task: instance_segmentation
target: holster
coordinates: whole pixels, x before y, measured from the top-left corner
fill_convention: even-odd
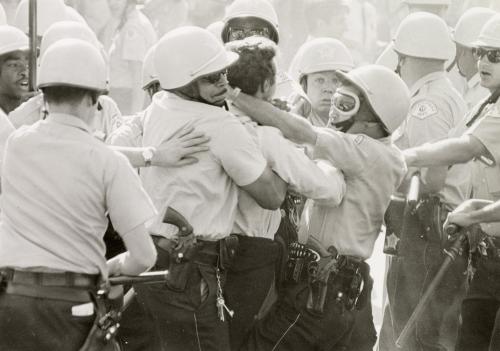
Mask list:
[[[323,313],[326,300],[326,296],[336,292],[335,300],[343,306],[346,310],[350,311],[356,308],[361,310],[369,299],[373,282],[369,275],[369,266],[358,259],[348,256],[344,256],[340,255],[333,259],[318,271],[317,279],[312,279],[310,286],[310,291],[306,308],[312,313],[319,315]],[[336,291],[329,292],[328,289],[335,289]]]
[[[444,248],[447,248],[448,239],[443,230],[443,225],[446,219],[448,212],[444,207],[444,205],[437,195],[430,195],[422,198],[417,207],[417,215],[424,231],[424,236],[427,241],[437,244]]]
[[[321,258],[315,267],[316,268],[309,271],[309,292],[306,307],[308,311],[319,316],[323,313],[328,289],[328,282],[331,275],[338,272],[337,260],[336,257],[330,256],[332,257]]]
[[[171,289],[175,291],[185,291],[191,273],[194,268],[193,259],[197,255],[199,247],[194,240],[187,240],[195,237],[190,233],[191,238],[183,238],[182,242],[171,240],[161,237],[153,236],[153,240],[158,250],[158,256],[156,266],[156,268],[163,269],[168,269],[169,273],[166,280],[166,285]]]

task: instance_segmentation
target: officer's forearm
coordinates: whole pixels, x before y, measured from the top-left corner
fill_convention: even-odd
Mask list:
[[[468,136],[464,136],[459,138],[453,138],[439,141],[435,143],[427,144],[415,148],[411,148],[403,151],[407,165],[410,167],[422,167],[445,166],[452,165],[458,163],[465,163],[477,156],[481,156],[481,152],[477,150],[477,145],[471,142],[471,138]]]
[[[470,218],[473,223],[481,223],[496,222],[500,222],[500,200],[494,203],[486,206],[479,210],[473,211],[468,214]]]
[[[303,118],[288,112],[278,109],[271,104],[263,100],[258,99],[244,93],[240,93],[234,101],[235,105],[260,124],[275,127],[281,130],[281,131],[285,137],[297,143],[314,145],[316,141],[316,133],[309,122]]]
[[[146,271],[153,266],[156,260],[156,250],[149,234],[148,233],[143,223],[122,236],[125,245],[128,251],[113,258],[108,261],[108,265],[111,275],[137,275]]]

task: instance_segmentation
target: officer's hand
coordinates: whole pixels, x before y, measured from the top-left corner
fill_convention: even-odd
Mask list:
[[[271,101],[271,104],[281,110],[288,112],[290,112],[291,109],[286,100],[285,100],[277,98]]]
[[[151,165],[162,167],[177,167],[192,164],[198,162],[197,158],[193,156],[194,154],[209,150],[208,146],[206,144],[211,139],[200,132],[196,132],[193,126],[188,126],[181,129],[160,145],[156,150],[151,161]]]
[[[456,208],[453,212],[449,214],[446,221],[444,225],[445,227],[451,224],[455,224],[461,227],[466,227],[470,226],[475,223],[472,219],[470,215],[471,213],[480,209],[492,203],[492,201],[486,200],[471,199],[464,202]]]

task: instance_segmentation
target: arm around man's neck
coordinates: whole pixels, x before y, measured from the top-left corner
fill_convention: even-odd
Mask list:
[[[281,110],[275,107],[270,103],[241,92],[233,99],[233,103],[240,109],[261,125],[271,126],[280,129],[284,136],[296,143],[314,145],[316,142],[317,135],[309,121],[302,117],[296,115],[292,113]]]

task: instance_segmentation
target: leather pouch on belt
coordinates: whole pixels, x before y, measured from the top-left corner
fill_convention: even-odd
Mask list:
[[[447,238],[443,230],[443,225],[446,218],[447,212],[444,208],[440,200],[437,196],[431,196],[423,199],[419,204],[417,208],[417,214],[425,232],[423,233],[427,241],[441,245],[441,246],[446,248]]]
[[[333,257],[326,257],[319,260],[317,269],[310,274],[309,294],[306,307],[308,311],[319,316],[323,314],[326,297],[328,290],[328,281],[332,273],[337,273],[337,260]]]

